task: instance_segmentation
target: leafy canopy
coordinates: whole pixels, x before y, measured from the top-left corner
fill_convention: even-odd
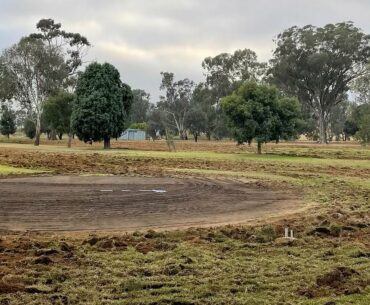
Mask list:
[[[73,103],[76,95],[64,91],[60,91],[57,95],[50,97],[47,101],[45,105],[43,114],[45,122],[54,130],[59,134],[68,133],[70,132],[71,118]]]
[[[4,105],[2,107],[0,122],[0,131],[2,135],[6,135],[8,137],[16,132],[16,121],[15,123],[16,116],[14,112],[8,107]]]
[[[250,81],[245,83],[231,95],[223,99],[221,103],[222,108],[228,118],[234,137],[239,144],[246,142],[251,142],[254,138],[259,144],[273,140],[278,141],[281,139],[289,139],[296,136],[299,124],[300,106],[296,99],[284,97],[280,99],[277,89],[264,85],[258,85],[256,82]]]
[[[370,36],[365,34],[350,22],[344,22],[335,24],[328,24],[323,27],[315,27],[310,25],[300,28],[296,26],[289,28],[277,36],[277,47],[274,53],[274,57],[271,61],[272,67],[270,71],[273,82],[290,95],[298,96],[300,101],[308,105],[314,112],[319,124],[321,141],[326,142],[327,135],[326,130],[332,108],[344,100],[350,84],[353,80],[367,73],[367,66],[370,56]]]
[[[72,126],[78,137],[85,142],[90,140],[97,141],[106,140],[119,137],[123,131],[128,118],[128,115],[132,101],[132,95],[130,87],[122,82],[118,70],[112,65],[108,63],[100,64],[95,62],[88,66],[78,79],[76,90],[76,98],[73,110],[72,119]]]

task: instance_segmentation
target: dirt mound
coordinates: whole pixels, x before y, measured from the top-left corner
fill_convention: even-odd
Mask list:
[[[320,276],[317,277],[315,285],[306,289],[299,290],[299,294],[303,295],[309,298],[330,296],[331,295],[348,295],[352,294],[359,293],[369,285],[370,285],[370,280],[362,278],[360,274],[356,270],[346,267],[337,267],[337,268]]]

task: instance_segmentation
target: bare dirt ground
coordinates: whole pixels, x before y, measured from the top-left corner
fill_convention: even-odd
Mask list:
[[[242,223],[255,219],[282,215],[299,209],[302,205],[296,194],[290,192],[276,191],[252,184],[247,184],[232,180],[215,180],[196,178],[163,178],[103,176],[105,177],[54,176],[52,177],[36,177],[1,179],[0,184],[1,201],[0,222],[0,229],[17,230],[41,230],[60,231],[97,230],[132,230],[150,228],[181,228],[195,226],[207,226],[228,223]]]

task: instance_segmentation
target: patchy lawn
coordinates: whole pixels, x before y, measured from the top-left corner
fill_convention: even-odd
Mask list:
[[[83,175],[124,175],[208,177],[219,177],[241,181],[252,180],[260,185],[280,189],[293,189],[301,192],[307,206],[305,212],[277,219],[257,222],[253,225],[241,225],[163,232],[120,232],[32,233],[2,232],[0,239],[0,304],[110,304],[173,304],[182,305],[199,304],[344,305],[351,304],[370,305],[370,151],[359,146],[267,145],[268,154],[257,156],[246,146],[242,152],[228,144],[212,142],[200,146],[202,151],[196,151],[193,144],[181,144],[184,150],[174,153],[153,150],[152,144],[127,144],[126,149],[117,149],[106,152],[94,147],[80,146],[71,150],[55,145],[36,148],[30,145],[6,144],[0,148],[0,163],[12,168],[45,169],[58,174]],[[287,241],[281,238],[288,226],[294,231],[295,241]],[[135,151],[140,145],[145,148]]]

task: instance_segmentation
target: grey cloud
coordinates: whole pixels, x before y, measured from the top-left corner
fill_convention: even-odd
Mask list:
[[[124,80],[135,88],[143,88],[151,93],[155,102],[159,93],[160,71],[173,71],[178,78],[188,77],[197,81],[203,80],[201,63],[205,56],[211,56],[223,52],[231,52],[238,48],[249,48],[255,51],[261,60],[268,60],[274,47],[273,39],[278,33],[291,26],[296,25],[302,26],[306,24],[323,25],[327,23],[351,20],[366,32],[370,33],[370,26],[368,19],[370,4],[369,0],[282,0],[278,1],[268,0],[110,0],[103,1],[89,0],[0,0],[0,49],[5,48],[18,41],[20,37],[34,31],[35,23],[41,18],[50,17],[61,23],[66,30],[77,31],[86,36],[94,46],[89,53],[89,60],[107,61],[112,63],[118,67]]]

